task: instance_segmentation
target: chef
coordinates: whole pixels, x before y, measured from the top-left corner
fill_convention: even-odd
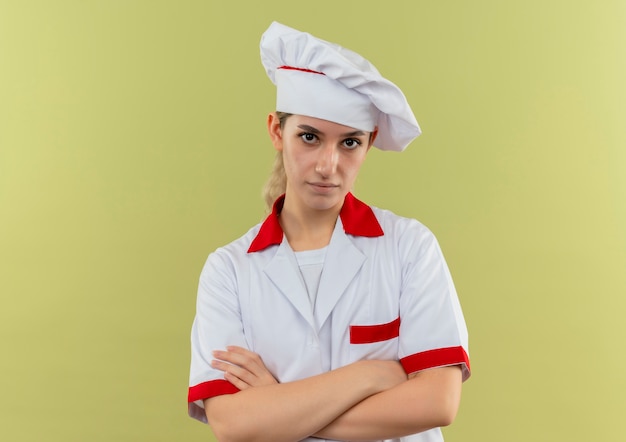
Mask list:
[[[462,382],[470,376],[467,330],[455,288],[440,247],[432,233],[419,222],[364,203],[353,194],[353,185],[370,147],[401,152],[421,131],[402,91],[361,56],[347,49],[274,22],[261,37],[261,57],[265,70],[277,89],[276,111],[267,116],[268,135],[276,151],[276,163],[266,189],[266,200],[272,202],[270,215],[237,240],[211,253],[202,271],[191,338],[192,350],[188,399],[190,416],[209,423],[219,441],[378,440],[409,441],[443,441],[440,427],[451,424],[459,406]]]

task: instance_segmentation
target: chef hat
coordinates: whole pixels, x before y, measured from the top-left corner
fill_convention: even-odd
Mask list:
[[[262,36],[260,45],[262,62],[269,77],[277,87],[277,111],[314,117],[370,132],[378,127],[378,134],[373,144],[381,150],[401,151],[422,132],[402,91],[394,84],[381,76],[375,67],[357,53],[278,23],[274,21]]]

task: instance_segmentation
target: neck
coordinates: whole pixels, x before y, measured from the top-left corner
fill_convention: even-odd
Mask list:
[[[322,248],[329,244],[341,207],[330,210],[309,210],[305,212],[293,210],[288,204],[287,199],[280,215],[280,223],[284,233],[291,247],[295,251],[310,250]]]

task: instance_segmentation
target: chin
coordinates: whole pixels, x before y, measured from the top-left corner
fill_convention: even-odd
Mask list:
[[[309,201],[309,207],[315,210],[323,211],[336,209],[337,207],[341,207],[345,198],[345,195],[340,196],[334,195],[332,196],[316,196],[312,197]]]

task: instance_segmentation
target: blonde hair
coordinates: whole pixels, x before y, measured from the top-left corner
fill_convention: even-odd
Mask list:
[[[279,196],[285,193],[286,189],[286,175],[285,173],[282,152],[276,152],[274,161],[271,173],[263,188],[263,196],[266,206],[267,211],[270,212],[275,201]],[[286,120],[291,114],[283,112],[276,112],[277,116],[279,120],[281,129],[283,128]]]

